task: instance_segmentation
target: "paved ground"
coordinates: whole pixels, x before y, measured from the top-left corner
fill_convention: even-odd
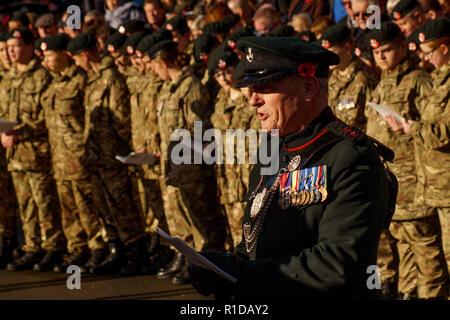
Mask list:
[[[179,286],[173,285],[168,278],[161,280],[151,275],[146,275],[130,277],[81,275],[81,289],[68,290],[66,283],[70,274],[58,274],[49,272],[41,273],[31,271],[11,272],[0,269],[0,300],[33,300],[37,299],[42,300],[58,300],[99,299],[114,300],[121,299],[125,300],[130,299],[141,299],[145,300],[149,299],[162,300],[197,300],[206,299],[202,296],[198,295],[193,287],[189,285]]]

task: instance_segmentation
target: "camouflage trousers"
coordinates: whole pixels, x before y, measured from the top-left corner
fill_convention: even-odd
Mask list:
[[[164,209],[169,231],[172,236],[178,237],[193,247],[198,251],[224,251],[224,247],[226,235],[225,228],[226,222],[223,215],[219,211],[216,193],[215,182],[211,179],[205,179],[201,181],[194,181],[184,184],[182,188],[177,187],[167,184],[167,178],[163,178],[161,186],[164,204]]]
[[[92,186],[89,180],[84,179],[82,180],[67,180],[57,181],[57,188],[59,200],[61,208],[61,214],[63,231],[67,241],[67,249],[70,254],[75,253],[86,252],[89,250],[97,250],[105,248],[106,245],[102,237],[102,227],[96,211],[92,201]]]
[[[445,207],[447,208],[438,208],[434,209],[437,211],[439,217],[442,233],[442,245],[446,260],[447,268],[450,274],[450,207]]]
[[[131,179],[128,174],[128,170],[126,166],[117,168],[107,169],[98,168],[92,172],[90,176],[93,190],[93,201],[96,208],[98,209],[99,215],[105,231],[104,237],[105,241],[121,241],[126,245],[136,241],[145,236],[144,232],[143,223],[136,204],[133,200]]]
[[[397,283],[399,293],[414,295],[414,291],[417,290],[417,297],[424,299],[443,297],[448,297],[448,274],[445,263],[445,259],[442,250],[440,228],[437,214],[422,218],[411,220],[402,220],[392,221],[389,228],[389,231],[385,230],[380,239],[378,254],[378,265],[381,271],[381,282],[392,282]]]
[[[236,203],[223,204],[223,205],[228,222],[233,243],[233,247],[236,248],[238,244],[242,241],[242,222],[245,209],[247,203],[234,202]]]
[[[57,250],[62,250],[64,247],[64,239],[61,226],[61,220],[58,202],[54,180],[48,172],[13,171],[11,173],[17,198],[25,241],[22,251],[29,252],[34,252],[42,250],[52,251]]]
[[[10,238],[15,235],[15,228],[16,206],[16,197],[14,191],[13,185],[11,180],[10,173],[4,167],[0,173],[0,237]]]

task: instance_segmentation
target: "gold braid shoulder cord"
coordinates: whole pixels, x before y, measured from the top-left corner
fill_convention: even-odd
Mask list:
[[[262,228],[263,222],[268,210],[272,206],[273,199],[278,190],[281,176],[287,172],[291,172],[295,170],[299,167],[301,159],[300,155],[296,155],[289,163],[287,167],[281,168],[273,184],[268,188],[266,187],[260,192],[255,195],[259,187],[254,190],[251,197],[253,199],[250,212],[250,221],[243,224],[243,231],[247,253],[252,252],[256,245],[258,237]]]

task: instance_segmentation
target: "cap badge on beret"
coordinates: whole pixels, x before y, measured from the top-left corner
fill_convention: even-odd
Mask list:
[[[252,49],[250,46],[248,49],[248,52],[246,56],[247,61],[251,63],[252,62],[254,58],[254,54],[252,53]]]
[[[20,31],[18,30],[16,30],[15,32],[14,30],[13,37],[17,39],[21,39],[22,37],[22,35]]]
[[[173,28],[172,24],[166,24],[165,28],[170,31],[174,30],[173,29]]]
[[[46,51],[48,46],[47,47],[47,43],[46,42],[42,42],[40,46],[40,48],[42,51]]]
[[[379,43],[376,39],[372,38],[371,40],[370,38],[370,43],[371,47],[375,49],[379,47]]]
[[[118,32],[122,34],[125,34],[126,30],[125,25],[124,27],[123,25],[119,27]]]
[[[223,70],[224,69],[227,67],[227,63],[222,59],[221,58],[218,62],[218,67]]]
[[[115,48],[114,45],[110,44],[108,44],[107,49],[108,52],[113,53],[115,52]]]
[[[302,35],[300,38],[305,41],[309,42],[310,40],[310,39],[309,35]]]
[[[202,51],[199,55],[200,59],[205,62],[208,60],[208,55],[203,52]]]
[[[418,38],[421,43],[425,42],[426,38],[424,33],[422,32],[418,34]]]
[[[401,13],[397,11],[394,11],[393,14],[394,19],[397,20],[401,19],[402,17]]]
[[[136,51],[136,55],[138,58],[142,58],[143,57],[143,53],[141,51],[137,50]]]
[[[35,52],[36,56],[41,57],[42,56],[42,52],[39,50],[35,50]]]
[[[413,52],[415,52],[417,50],[417,46],[415,42],[411,41],[413,42],[409,42],[408,47],[409,50]]]
[[[322,47],[323,47],[327,49],[331,47],[331,44],[329,40],[323,39],[321,43]]]
[[[72,53],[69,51],[67,51],[67,54],[69,57],[73,57]]]
[[[315,75],[316,71],[316,67],[310,62],[305,62],[298,65],[298,72],[300,76],[305,77],[312,77]]]
[[[360,56],[362,52],[361,49],[357,48],[355,48],[355,55],[359,57]]]
[[[132,55],[134,52],[134,50],[132,46],[128,46],[127,45],[126,50],[129,55]]]
[[[236,43],[232,40],[228,40],[227,43],[229,47],[233,49],[236,48]]]

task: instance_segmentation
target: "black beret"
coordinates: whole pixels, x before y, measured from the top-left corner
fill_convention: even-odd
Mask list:
[[[147,52],[147,53],[151,59],[153,59],[159,55],[160,53],[169,49],[176,49],[177,44],[174,42],[170,40],[165,40],[155,43]]]
[[[33,34],[29,29],[22,27],[11,30],[11,31],[8,32],[5,38],[6,41],[10,39],[22,39],[26,42],[24,43],[33,43],[34,45],[34,39],[35,41]]]
[[[8,33],[7,31],[3,31],[5,32],[0,32],[0,42],[6,42],[6,37]]]
[[[424,43],[438,39],[450,35],[450,20],[446,18],[438,18],[433,20],[429,20],[422,26],[418,30],[417,34],[417,38],[420,43]]]
[[[274,28],[271,32],[264,34],[263,35],[263,36],[270,37],[289,37],[294,35],[295,33],[295,31],[293,27],[289,25],[281,25]]]
[[[395,21],[399,20],[403,18],[410,12],[414,9],[419,6],[419,5],[416,0],[400,0],[394,7],[391,15],[393,20]]]
[[[236,65],[239,61],[237,55],[230,49],[224,46],[221,46],[213,51],[208,61],[208,69],[209,75],[213,75],[216,71],[224,69],[230,66]]]
[[[212,35],[208,33],[204,33],[200,35],[194,40],[194,56],[196,61],[198,62],[203,61],[207,61],[209,53],[210,53],[214,45],[218,43],[217,39]]]
[[[21,22],[24,26],[27,26],[29,23],[29,19],[25,12],[19,11],[15,11],[10,18],[9,21],[17,21]]]
[[[47,27],[52,25],[56,23],[56,20],[53,14],[51,13],[46,13],[44,14],[43,14],[36,20],[35,25],[37,27]]]
[[[356,56],[365,58],[373,61],[373,57],[370,44],[369,41],[368,34],[365,34],[367,35],[356,40],[355,41],[355,50],[354,52]]]
[[[375,49],[391,41],[397,37],[398,35],[402,34],[401,29],[393,22],[383,22],[380,27],[380,29],[375,29],[370,32],[368,36],[369,40],[370,48]]]
[[[320,41],[321,46],[327,49],[338,44],[339,44],[348,39],[351,34],[351,31],[346,25],[342,24],[336,24],[326,29],[322,34]]]
[[[148,56],[148,51],[150,50],[152,46],[158,42],[166,40],[172,40],[172,36],[171,32],[165,29],[158,29],[158,30],[149,35],[145,36],[139,43],[136,48],[136,54],[138,55],[142,54],[143,55],[147,54]]]
[[[130,35],[125,42],[124,45],[125,50],[128,55],[133,55],[139,43],[144,37],[148,35],[148,32],[146,31],[139,31],[141,32],[137,32]]]
[[[232,27],[238,23],[240,19],[240,16],[236,14],[230,14],[224,17],[224,19],[220,21],[212,22],[203,27],[202,31],[205,33],[219,34],[228,33]]]
[[[145,28],[145,21],[139,20],[129,20],[123,25],[119,27],[118,32],[120,32],[122,34],[131,34],[136,32],[143,31]]]
[[[289,74],[294,73],[309,75],[316,75],[322,77],[328,77],[329,65],[335,65],[339,64],[339,56],[332,52],[323,48],[318,45],[304,41],[298,38],[290,37],[245,37],[238,40],[237,47],[246,54],[243,78],[239,80],[237,87],[242,87],[259,85],[269,83],[280,79]]]
[[[106,52],[111,53],[113,53],[122,48],[124,44],[128,37],[126,35],[119,32],[114,32],[109,38],[106,42],[105,45]]]
[[[296,34],[295,37],[296,37],[308,42],[314,42],[316,41],[316,37],[314,33],[308,30],[304,31],[303,31]]]
[[[419,45],[420,43],[418,39],[418,34],[420,30],[421,29],[417,29],[412,32],[411,33],[406,39],[406,44],[408,51],[414,52],[418,50],[419,49]]]
[[[34,52],[36,56],[40,57],[44,54],[43,53],[40,47],[41,45],[41,41],[42,43],[43,38],[39,38],[34,41]]]
[[[41,42],[39,47],[43,52],[48,50],[52,50],[56,51],[65,50],[67,49],[67,46],[70,40],[69,36],[65,34],[58,34],[56,35],[43,38]]]
[[[88,33],[80,33],[79,35],[69,41],[67,48],[71,55],[75,55],[80,53],[84,51],[88,51],[96,46],[96,40],[92,34]]]
[[[178,31],[182,34],[183,34],[189,31],[185,16],[179,15],[165,22],[162,27],[170,31]]]
[[[226,43],[229,47],[233,49],[236,48],[236,44],[238,40],[242,37],[251,36],[253,36],[253,28],[250,26],[242,26],[237,28],[234,32],[225,38],[224,43]]]

